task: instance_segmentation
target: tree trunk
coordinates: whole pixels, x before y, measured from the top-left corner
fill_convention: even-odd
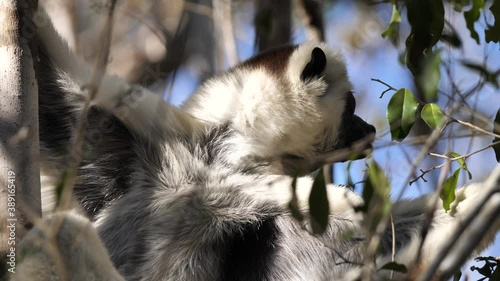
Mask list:
[[[8,271],[14,272],[18,255],[16,251],[19,242],[30,225],[29,215],[41,216],[40,193],[39,156],[38,101],[38,88],[35,76],[33,56],[30,47],[36,35],[36,29],[31,20],[36,6],[36,0],[0,0],[0,134],[1,138],[0,155],[0,225],[1,229],[0,246],[1,277]]]

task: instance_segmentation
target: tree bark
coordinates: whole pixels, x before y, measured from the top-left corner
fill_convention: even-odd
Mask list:
[[[7,271],[14,272],[18,254],[16,249],[26,230],[32,226],[27,216],[41,216],[40,191],[39,157],[38,100],[38,88],[35,75],[33,56],[30,48],[36,35],[36,28],[31,20],[36,7],[37,0],[0,0],[0,7],[0,136],[1,141],[0,152],[0,228],[0,247],[1,277]]]

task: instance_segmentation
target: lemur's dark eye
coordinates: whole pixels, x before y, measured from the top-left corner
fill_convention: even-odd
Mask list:
[[[350,91],[347,93],[346,100],[345,114],[349,114],[347,115],[350,116],[354,115],[356,104],[356,102],[352,91]]]
[[[305,66],[301,75],[301,80],[305,82],[306,81],[319,76],[324,70],[326,66],[326,57],[325,53],[319,48],[317,47],[312,50],[310,62]]]

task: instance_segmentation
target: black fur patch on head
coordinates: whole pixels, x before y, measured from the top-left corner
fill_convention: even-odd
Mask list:
[[[319,48],[315,47],[312,51],[311,55],[311,59],[307,65],[305,66],[303,71],[301,75],[301,80],[305,82],[315,77],[319,77],[319,75],[324,71],[327,62],[325,53]]]
[[[259,68],[261,67],[267,70],[272,74],[276,75],[280,78],[286,72],[286,68],[288,64],[289,59],[292,54],[297,48],[297,46],[283,46],[259,54],[246,61],[235,67],[235,69],[240,67],[245,68],[245,67],[252,68]]]

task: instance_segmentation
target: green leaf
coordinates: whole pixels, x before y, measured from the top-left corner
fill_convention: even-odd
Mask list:
[[[472,179],[472,175],[470,171],[469,171],[464,158],[461,158],[456,160],[459,164],[461,169],[466,170],[468,174],[469,180]],[[455,152],[450,152],[449,154],[452,158],[456,158],[461,157],[461,155]]]
[[[405,43],[406,45],[406,60],[407,66],[415,77],[421,74],[424,59],[426,55],[439,40],[442,34],[444,26],[444,10],[443,1],[427,0],[406,0],[407,14],[408,21],[411,26],[411,31]]]
[[[368,207],[374,195],[374,187],[368,179],[369,175],[369,172],[365,177],[364,181],[363,190],[362,192],[363,204],[359,206],[355,206],[354,209],[355,212],[359,212],[366,213],[368,212]]]
[[[392,14],[389,25],[386,30],[383,31],[382,36],[383,38],[389,37],[393,38],[397,35],[397,31],[399,27],[399,23],[401,22],[401,16],[399,12],[396,4],[394,0],[391,7],[393,7]]]
[[[402,88],[394,94],[389,102],[387,110],[387,118],[390,125],[391,131],[391,136],[393,140],[401,141],[407,136],[416,120],[416,116],[418,104],[414,97],[412,92],[408,89]]]
[[[460,170],[460,168],[459,168],[454,172],[455,173],[451,176],[444,182],[440,196],[443,202],[443,206],[446,212],[450,211],[450,207],[451,203],[455,200],[455,191],[458,181],[459,174]]]
[[[475,22],[479,19],[480,14],[480,10],[484,8],[484,0],[473,0],[472,8],[468,11],[464,12],[464,16],[466,23],[467,27],[471,33],[471,37],[475,40],[478,45],[479,43],[479,36],[477,32],[475,31],[474,26]]]
[[[372,161],[369,166],[369,182],[371,183],[376,194],[381,197],[385,197],[389,198],[390,192],[390,188],[389,181],[385,174],[383,169],[381,169],[381,168],[376,161],[372,160]]]
[[[292,190],[292,198],[288,205],[291,213],[293,217],[299,221],[303,221],[304,219],[304,217],[300,210],[298,206],[298,199],[296,193],[297,176],[294,176],[294,177],[291,184]]]
[[[500,130],[496,130],[495,128],[495,124],[496,126],[500,126],[500,109],[499,109],[496,114],[495,120],[494,121],[493,132],[496,134],[500,134]],[[497,162],[499,162],[500,164],[500,144],[496,144],[498,145],[494,145],[493,147]],[[495,137],[493,141],[493,143],[498,142],[500,142],[500,138]]]
[[[461,12],[464,6],[468,6],[470,4],[470,0],[449,0],[450,3],[453,4],[454,10],[458,12]]]
[[[457,33],[453,32],[450,33],[446,32],[448,33],[443,33],[440,39],[442,41],[446,43],[455,48],[460,48],[462,45],[462,41]]]
[[[421,113],[421,117],[426,123],[430,128],[434,129],[437,127],[444,121],[445,117],[440,107],[434,103],[430,103],[425,105],[422,109]]]
[[[476,271],[476,270],[482,275],[486,277],[490,277],[492,273],[491,270],[491,268],[487,262],[483,267],[479,267],[473,266],[471,267],[471,271]]]
[[[427,102],[432,102],[437,100],[438,88],[440,80],[441,51],[439,50],[434,52],[425,58],[423,69],[422,73],[417,76],[417,82],[425,97]]]
[[[64,187],[65,184],[68,179],[68,170],[65,170],[62,174],[55,188],[56,204],[56,206],[58,206],[62,197],[62,194]]]
[[[489,281],[500,281],[500,263],[497,263],[496,267],[493,273],[491,274],[490,279]]]
[[[462,61],[462,64],[467,68],[471,70],[479,73],[485,80],[485,81],[490,83],[494,85],[497,89],[499,88],[499,84],[497,78],[498,74],[496,74],[486,68],[486,66],[477,64],[470,62],[466,61]]]
[[[391,262],[387,263],[379,269],[382,270],[390,270],[398,272],[405,273],[407,272],[407,269],[405,265],[394,262]]]
[[[459,281],[462,276],[462,272],[460,271],[458,271],[455,275],[454,273],[453,280],[454,281]]]
[[[491,25],[487,24],[489,28],[485,30],[485,41],[489,43],[490,42],[500,43],[500,1],[496,0],[498,1],[493,1],[493,3],[490,8],[490,10],[492,13],[494,17],[494,25]]]
[[[370,218],[369,221],[370,225],[368,227],[369,230],[375,230],[381,219],[390,211],[391,205],[389,197],[391,188],[388,180],[384,172],[376,162],[377,161],[372,160],[365,175],[362,197],[364,204],[355,208],[355,211],[360,211],[368,214]]]
[[[311,224],[312,230],[314,234],[322,234],[326,229],[328,225],[329,213],[329,204],[327,196],[326,187],[323,172],[323,168],[320,168],[315,178],[311,191],[309,199],[309,203]]]

